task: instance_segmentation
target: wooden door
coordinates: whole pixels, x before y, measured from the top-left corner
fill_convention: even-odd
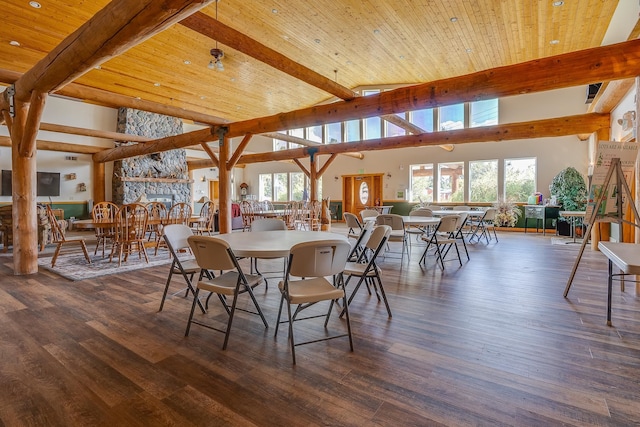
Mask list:
[[[213,201],[218,205],[219,201],[219,181],[209,181],[209,198]]]
[[[382,180],[383,174],[363,174],[359,175],[343,175],[343,212],[350,212],[358,215],[360,211],[366,208],[382,203]]]

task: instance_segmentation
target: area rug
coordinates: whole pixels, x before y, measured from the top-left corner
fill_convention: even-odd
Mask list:
[[[82,253],[77,252],[59,255],[55,267],[51,267],[52,256],[43,257],[38,259],[39,266],[45,269],[53,272],[63,277],[73,281],[83,280],[111,274],[116,274],[168,264],[172,261],[167,250],[159,251],[158,256],[154,256],[152,251],[148,254],[149,258],[149,263],[145,262],[144,257],[140,260],[137,254],[130,255],[127,261],[118,266],[118,262],[115,257],[113,262],[109,262],[109,257],[95,256],[91,255],[92,264],[88,264]]]

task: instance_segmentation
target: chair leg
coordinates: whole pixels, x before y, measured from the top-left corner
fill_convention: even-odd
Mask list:
[[[289,301],[287,299],[287,306],[289,322],[289,338],[292,355],[293,365],[297,364],[296,363],[295,352],[295,346],[293,328],[293,319],[291,311],[291,306]]]
[[[185,333],[185,336],[188,336],[190,331],[190,327],[192,322],[193,316],[195,310],[196,302],[198,299],[199,292],[199,288],[197,288],[195,294],[191,309]]]
[[[80,243],[85,257],[89,265],[90,263],[91,265],[91,259],[88,252],[85,242],[82,240],[80,240]]]
[[[238,295],[238,288],[236,287],[234,295],[234,299],[232,304],[231,309],[228,320],[227,327],[225,333],[225,337],[222,349],[225,350],[227,346],[231,328],[234,316],[237,303]]]
[[[52,267],[54,267],[62,245],[62,243],[58,243],[55,250],[52,260]]]
[[[376,276],[377,279],[379,288],[388,313],[388,317],[391,318],[392,316],[390,308],[383,285],[381,279],[379,275]]]
[[[278,332],[280,321],[282,311],[284,300],[285,299],[284,294],[281,294],[281,299],[279,307],[278,313],[275,330],[274,337],[276,337]]]

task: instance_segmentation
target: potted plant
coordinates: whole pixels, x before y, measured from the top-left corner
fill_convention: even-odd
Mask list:
[[[585,181],[582,175],[574,167],[567,167],[558,173],[553,179],[550,186],[550,195],[556,197],[557,203],[561,205],[563,210],[568,211],[583,211],[586,209],[587,197],[587,189]],[[558,223],[558,232],[562,235],[571,235],[570,228],[567,220],[561,217],[562,221]]]
[[[495,225],[503,227],[514,227],[517,223],[519,217],[521,216],[522,212],[515,203],[509,202],[501,199],[493,205],[496,209]]]

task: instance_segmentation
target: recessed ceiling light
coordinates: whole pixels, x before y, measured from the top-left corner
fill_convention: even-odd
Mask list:
[[[10,45],[15,46],[20,46],[20,43],[17,41],[13,40],[9,42]]]
[[[285,35],[284,34],[283,39],[288,40],[289,40],[289,36]]]
[[[32,7],[37,9],[41,8],[41,4],[39,2],[35,1],[30,1],[29,4]]]
[[[458,20],[458,18],[456,17],[451,17],[450,20],[452,22],[457,22]]]
[[[207,98],[206,96],[200,96],[200,99],[203,100]]]
[[[189,60],[185,60],[182,62],[186,65],[190,65],[191,63],[191,61]]]
[[[471,48],[467,48],[466,51],[467,53],[471,53],[472,51],[472,49]]]
[[[98,65],[93,68],[99,70],[101,69],[101,65]]]
[[[272,13],[274,14],[278,14],[278,9],[274,9],[276,8],[272,9]]]
[[[404,55],[400,55],[399,58],[400,59],[405,59]]]
[[[232,81],[230,82],[234,82],[237,80],[234,78],[229,79]]]
[[[158,87],[162,85],[161,84],[157,82],[153,84],[155,85],[154,86]]]
[[[555,1],[551,4],[555,7],[561,6],[564,5],[564,1]]]
[[[380,34],[380,30],[378,29],[376,29],[372,32],[375,34]]]
[[[560,43],[560,41],[556,39],[557,40],[552,40],[551,39],[550,44],[555,45]]]
[[[315,43],[319,44],[320,42],[321,44],[321,40],[319,39],[315,39],[315,41],[314,39]]]

